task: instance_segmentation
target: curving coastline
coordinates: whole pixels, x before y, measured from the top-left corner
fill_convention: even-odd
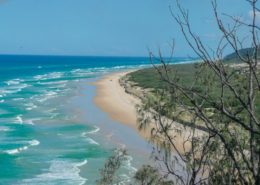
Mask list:
[[[135,96],[127,93],[125,87],[122,86],[119,81],[122,77],[133,71],[134,70],[127,71],[108,74],[93,84],[96,86],[96,95],[94,99],[94,103],[103,111],[107,113],[110,117],[112,119],[128,126],[135,129],[144,139],[148,140],[150,136],[150,130],[140,132],[138,129],[136,105],[141,103],[141,100]],[[190,128],[186,127],[179,123],[173,122],[175,128],[182,130],[182,134],[180,134],[175,131],[172,133],[175,137],[176,145],[179,151],[183,151],[183,143],[189,136],[190,132]],[[198,136],[203,134],[204,131],[196,129],[196,133]],[[185,146],[186,150],[188,146]]]
[[[134,129],[140,133],[145,139],[148,139],[149,134],[147,133],[138,131],[137,120],[136,105],[141,103],[141,101],[137,98],[125,92],[125,89],[120,85],[119,80],[120,78],[133,71],[134,70],[129,70],[131,71],[128,71],[112,73],[103,77],[103,78],[94,83],[96,87],[96,95],[94,99],[95,104],[103,111],[107,113],[110,117],[112,119],[119,122],[124,124]]]

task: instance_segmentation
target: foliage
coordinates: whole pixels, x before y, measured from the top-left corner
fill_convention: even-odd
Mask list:
[[[104,166],[100,171],[100,178],[97,182],[98,185],[117,185],[122,184],[122,179],[121,179],[119,174],[119,170],[122,165],[127,159],[127,155],[126,150],[120,149],[116,149],[118,150],[115,150],[112,156],[107,159]],[[169,180],[165,180],[165,178],[159,173],[158,169],[155,168],[149,165],[144,165],[135,173],[133,178],[135,179],[135,185],[173,185],[173,182]],[[131,181],[130,183],[129,181],[129,185],[132,185]]]
[[[157,169],[149,165],[144,165],[137,171],[134,177],[136,180],[137,185],[173,185],[173,182],[168,180],[164,180],[166,179],[162,177]]]
[[[259,50],[260,46],[258,33],[260,29],[256,23],[256,18],[259,11],[256,0],[244,0],[251,6],[253,18],[248,23],[234,16],[225,15],[234,23],[226,25],[219,14],[216,0],[212,0],[213,13],[220,32],[222,36],[216,49],[208,49],[199,36],[193,32],[190,23],[189,11],[184,9],[177,0],[176,11],[171,11],[173,17],[179,26],[187,43],[202,61],[200,64],[190,65],[169,65],[169,62],[162,57],[160,51],[158,58],[151,53],[151,63],[161,62],[161,66],[155,65],[153,69],[146,69],[130,74],[129,80],[136,82],[136,85],[146,88],[153,88],[152,94],[143,97],[143,104],[136,108],[139,114],[139,130],[150,130],[150,140],[154,146],[153,157],[160,167],[156,169],[145,166],[138,171],[135,177],[140,183],[155,182],[161,179],[173,179],[175,185],[218,184],[260,185],[260,107]],[[227,58],[222,56],[226,48],[232,49],[234,54],[230,56],[237,59],[237,64],[227,64]],[[250,51],[243,46],[244,36],[248,37],[247,42],[250,42]],[[238,32],[240,28],[248,33],[241,38]],[[184,120],[184,125],[177,123]],[[167,181],[164,183],[173,183]]]
[[[164,173],[175,178],[175,184],[260,184],[260,107],[259,98],[260,92],[259,67],[259,46],[258,35],[259,27],[255,24],[257,19],[253,18],[251,23],[246,23],[231,16],[229,18],[234,21],[234,25],[225,26],[217,11],[217,1],[212,1],[214,15],[222,37],[216,50],[208,50],[199,37],[191,29],[188,11],[181,7],[177,0],[177,9],[180,13],[172,12],[173,17],[179,25],[187,43],[201,59],[202,63],[192,68],[193,72],[188,73],[178,70],[179,65],[168,65],[168,61],[162,58],[160,52],[158,58],[151,54],[151,60],[161,61],[161,66],[154,65],[154,69],[149,71],[150,75],[144,77],[145,71],[130,74],[130,80],[135,81],[137,85],[147,88],[154,87],[153,95],[144,97],[142,106],[138,106],[140,129],[150,129],[151,139],[155,146],[154,159],[164,166]],[[248,30],[251,46],[250,52],[243,48],[243,40],[237,33],[241,26]],[[238,64],[227,64],[223,54],[227,46],[232,48],[237,58]],[[255,18],[258,10],[256,6],[256,0],[248,0]],[[181,118],[186,116],[185,121],[189,121],[184,127],[177,123]],[[158,80],[153,83],[146,78],[153,78],[152,72],[157,74],[153,77]]]
[[[139,86],[143,88],[150,88],[155,90],[162,89],[166,89],[170,86],[165,82],[163,82],[160,75],[155,68],[145,68],[147,69],[142,69],[131,73],[128,75],[130,81],[135,82],[137,86]],[[187,85],[191,85],[192,79],[194,77],[195,69],[195,65],[193,64],[179,64],[177,65],[170,65],[168,69],[170,74],[174,72],[178,73],[182,78],[181,79],[182,83]]]
[[[100,178],[97,182],[98,185],[110,185],[119,184],[120,180],[119,175],[118,177],[117,173],[120,168],[122,164],[126,159],[127,153],[126,154],[126,150],[121,149],[118,149],[116,150],[115,150],[112,156],[108,158],[103,168],[101,169],[100,170]]]

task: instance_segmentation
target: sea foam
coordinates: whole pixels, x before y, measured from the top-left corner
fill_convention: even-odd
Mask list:
[[[56,79],[61,78],[63,76],[63,72],[50,72],[52,73],[48,73],[43,75],[37,75],[33,77],[35,80],[39,80],[39,81],[43,80]]]
[[[25,88],[29,87],[30,85],[23,83],[25,84],[16,84],[18,85],[11,84],[8,86],[0,88],[0,97],[5,97],[9,95],[9,94],[13,94],[17,93],[21,91]]]
[[[32,140],[28,142],[31,146],[36,146],[40,144],[41,143],[37,140]]]
[[[23,124],[34,125],[34,121],[38,121],[42,119],[39,118],[25,119],[22,118],[22,115],[17,115],[19,116],[16,116],[14,120],[12,122],[16,124]]]
[[[0,126],[0,131],[7,132],[7,131],[11,131],[13,130],[8,127],[4,126]]]
[[[82,137],[86,137],[86,135],[91,134],[92,134],[96,133],[100,131],[100,128],[96,126],[95,125],[93,130],[87,132],[83,132],[81,135]]]
[[[45,91],[45,93],[36,99],[38,102],[42,103],[50,99],[57,97],[58,93],[54,91]]]
[[[88,137],[87,139],[86,137],[86,141],[91,144],[95,145],[99,145],[99,143],[94,140],[93,139]]]
[[[37,140],[30,140],[32,141],[28,141],[26,142],[30,145],[23,146],[18,148],[7,150],[3,151],[6,153],[12,155],[17,154],[28,149],[28,148],[32,146],[36,146],[40,144],[41,143]]]
[[[40,184],[45,184],[49,185],[56,184],[60,184],[79,185],[84,185],[87,180],[87,179],[80,176],[80,167],[84,166],[87,162],[87,160],[85,160],[81,162],[75,162],[67,160],[52,160],[54,161],[50,161],[50,166],[47,172],[38,175],[31,179],[24,179],[21,184],[27,185]]]
[[[8,86],[13,85],[21,84],[19,83],[24,81],[25,80],[17,79],[12,79],[14,80],[10,80],[5,82]]]
[[[23,124],[23,120],[21,116],[22,115],[18,115],[16,118],[16,123],[21,124]]]
[[[100,128],[96,126],[95,125],[95,129],[91,131],[87,132],[87,134],[92,134],[96,133],[100,131]]]
[[[123,185],[128,184],[131,182],[131,176],[132,178],[134,174],[135,174],[137,170],[134,166],[133,168],[131,161],[132,163],[133,157],[128,155],[127,154],[126,159],[127,160],[123,161],[122,168],[126,170],[127,171],[123,171],[125,172],[119,175],[120,179],[120,180],[119,184]]]
[[[34,121],[38,121],[42,119],[39,118],[32,118],[34,119],[29,119],[24,121],[24,123],[31,125],[34,125]]]
[[[25,103],[26,109],[27,110],[31,110],[37,108],[37,106],[35,104],[31,103],[27,103],[26,105]]]
[[[28,149],[28,146],[23,146],[25,147],[21,147],[14,149],[3,151],[6,153],[11,155],[20,153],[21,152]]]

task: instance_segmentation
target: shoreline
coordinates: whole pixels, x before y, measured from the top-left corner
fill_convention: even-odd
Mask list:
[[[96,88],[96,94],[94,98],[94,103],[113,120],[132,128],[142,137],[148,142],[150,138],[150,128],[145,131],[141,131],[138,129],[137,116],[136,105],[141,103],[141,100],[137,97],[126,92],[124,87],[120,85],[119,79],[124,76],[136,70],[127,70],[129,71],[124,71],[112,73],[106,75],[100,79],[93,83]],[[180,134],[175,131],[172,132],[175,138],[175,144],[179,151],[184,152],[183,146],[183,142],[189,137],[191,130],[192,129],[188,128],[181,124],[176,122],[173,122],[175,128],[182,130],[182,134]],[[196,135],[199,136],[203,135],[204,131],[196,129]],[[185,150],[189,148],[189,146],[185,146]]]
[[[123,71],[111,73],[103,77],[92,84],[96,87],[96,94],[94,98],[94,103],[113,120],[132,128],[142,136],[145,140],[149,140],[149,133],[144,131],[139,131],[137,122],[137,118],[136,105],[140,104],[141,100],[136,97],[125,92],[125,88],[120,85],[119,80],[122,77],[136,70],[129,70],[127,71]]]

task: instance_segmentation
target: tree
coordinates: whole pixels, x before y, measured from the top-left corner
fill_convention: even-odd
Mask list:
[[[260,184],[260,97],[259,64],[258,66],[259,47],[258,32],[260,29],[256,24],[256,20],[259,10],[256,5],[258,0],[244,0],[252,7],[252,19],[250,23],[230,15],[225,15],[233,24],[225,25],[223,20],[219,16],[217,1],[213,0],[212,5],[215,18],[222,36],[216,49],[214,50],[208,49],[199,36],[194,33],[190,25],[189,14],[177,0],[178,15],[172,11],[172,16],[179,25],[182,32],[187,43],[203,62],[196,64],[196,73],[192,85],[187,86],[178,75],[173,66],[169,65],[168,59],[164,59],[159,52],[159,57],[155,57],[151,52],[151,61],[159,60],[162,65],[154,67],[160,75],[162,81],[168,83],[168,88],[156,92],[156,98],[146,97],[143,104],[138,109],[139,115],[140,129],[151,129],[151,141],[156,145],[153,153],[154,159],[164,165],[159,169],[166,176],[175,178],[175,184],[187,184],[191,185],[198,184]],[[223,55],[226,48],[232,48],[238,59],[237,64],[233,65],[226,64]],[[238,33],[239,29],[247,29],[250,36],[246,39],[251,45],[251,50],[242,55],[240,51],[245,48],[243,40]],[[188,116],[189,127],[176,126],[184,112]],[[182,144],[178,146],[176,138],[183,138]],[[197,129],[204,127],[203,132]]]
[[[126,150],[122,149],[118,149],[113,152],[113,155],[109,157],[105,163],[104,167],[100,170],[100,179],[96,181],[98,185],[109,185],[122,184],[122,179],[120,178],[119,171],[122,165],[127,159],[127,154]],[[157,169],[152,167],[149,165],[144,165],[135,173],[134,177],[135,181],[135,185],[173,185],[173,181],[165,180],[163,176],[161,176],[161,175]],[[129,185],[133,184],[130,181]]]
[[[127,158],[126,157],[127,155],[126,150],[122,149],[118,149],[114,151],[113,155],[109,157],[105,163],[104,167],[101,169],[100,170],[100,176],[101,176],[99,180],[97,180],[97,184],[100,185],[111,185],[118,184],[120,183],[120,179],[117,173],[121,166],[124,161],[126,161]]]
[[[134,177],[138,185],[173,185],[173,182],[169,180],[164,180],[166,179],[162,176],[160,175],[159,170],[149,165],[144,165],[137,171]]]
[[[202,61],[195,66],[196,71],[192,84],[184,83],[173,65],[169,65],[168,59],[164,59],[159,51],[159,58],[150,53],[152,64],[156,60],[160,61],[162,65],[154,67],[167,87],[157,91],[151,96],[144,97],[142,105],[138,107],[140,129],[150,129],[151,133],[150,141],[155,145],[152,155],[159,165],[158,169],[148,166],[143,166],[135,175],[136,183],[143,184],[155,183],[162,184],[172,183],[169,179],[174,179],[174,184],[179,185],[212,184],[236,184],[247,185],[251,184],[260,185],[260,88],[258,59],[259,55],[259,46],[258,33],[260,29],[255,21],[260,10],[256,7],[258,0],[244,0],[252,7],[252,22],[246,22],[236,17],[229,15],[224,16],[234,23],[226,25],[219,15],[217,1],[213,0],[212,5],[215,18],[222,36],[215,50],[209,49],[203,43],[199,36],[194,33],[190,25],[189,13],[177,2],[178,15],[172,11],[172,16],[179,25],[187,43]],[[101,171],[104,181],[111,184],[115,171],[121,163],[109,161],[105,166],[105,170]],[[226,48],[230,48],[235,52],[237,64],[227,64],[223,54]],[[239,29],[247,30],[249,34],[246,41],[251,43],[249,51],[244,46],[244,38],[238,34]],[[179,122],[186,123],[180,126]]]

